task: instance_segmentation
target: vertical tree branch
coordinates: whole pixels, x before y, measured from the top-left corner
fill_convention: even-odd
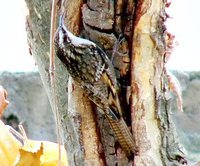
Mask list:
[[[132,47],[133,51],[132,57],[131,68],[132,104],[131,106],[132,110],[132,126],[139,152],[135,157],[134,164],[137,165],[161,165],[178,164],[183,164],[182,160],[183,158],[182,154],[178,153],[179,145],[174,143],[174,139],[173,127],[168,123],[172,122],[163,121],[163,119],[169,119],[169,108],[165,106],[165,109],[159,105],[167,105],[167,101],[164,92],[164,86],[168,86],[168,83],[164,79],[166,76],[164,62],[164,56],[167,49],[165,40],[166,30],[164,24],[166,18],[165,7],[165,2],[162,0],[138,0],[137,3],[134,24],[133,43]],[[166,135],[163,131],[166,129],[170,131],[170,135]],[[178,158],[168,156],[179,156]],[[168,149],[173,149],[173,153],[171,150]],[[163,150],[163,144],[165,148]]]
[[[135,136],[136,144],[138,148],[139,152],[137,156],[135,156],[135,165],[162,165],[161,155],[159,151],[160,143],[160,134],[157,122],[156,115],[156,99],[154,85],[161,81],[159,76],[155,74],[155,70],[160,71],[157,74],[161,75],[163,68],[156,69],[154,65],[155,64],[162,64],[162,58],[150,36],[151,36],[152,31],[156,31],[157,27],[157,19],[158,21],[160,11],[162,7],[162,2],[159,0],[144,0],[143,2],[139,0],[137,3],[135,18],[133,40],[133,45],[132,47],[133,51],[131,69],[131,73],[132,79],[131,83],[132,87],[132,124],[133,132]]]
[[[59,155],[58,160],[58,166],[60,166],[61,162],[61,134],[60,118],[58,110],[57,98],[56,94],[55,77],[55,58],[54,51],[55,53],[54,44],[54,38],[56,27],[57,8],[56,2],[58,1],[54,0],[52,2],[51,18],[50,27],[50,61],[49,68],[50,78],[51,90],[53,106],[53,112],[55,112],[56,127],[57,133],[58,152]]]

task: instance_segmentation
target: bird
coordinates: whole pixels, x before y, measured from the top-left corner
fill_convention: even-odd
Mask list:
[[[55,52],[56,56],[59,58],[66,68],[69,74],[78,86],[80,86],[87,97],[98,107],[100,111],[105,117],[108,121],[119,143],[124,151],[129,155],[134,154],[136,149],[134,140],[129,128],[124,120],[122,108],[120,104],[119,97],[119,86],[117,81],[115,72],[114,67],[111,61],[103,50],[98,45],[91,41],[87,39],[81,38],[74,35],[70,32],[64,24],[64,15],[60,15],[59,24],[54,38]]]

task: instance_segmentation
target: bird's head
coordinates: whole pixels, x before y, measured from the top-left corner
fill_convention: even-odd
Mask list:
[[[64,48],[64,45],[70,43],[70,40],[67,29],[64,24],[64,14],[60,16],[58,29],[57,30],[55,34],[55,38],[54,39],[55,45],[59,46],[60,48]]]

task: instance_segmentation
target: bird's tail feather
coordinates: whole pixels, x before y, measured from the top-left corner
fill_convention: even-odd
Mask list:
[[[107,116],[106,116],[110,124],[112,129],[114,132],[117,139],[123,150],[125,150],[128,155],[130,155],[134,153],[135,153],[136,149],[135,144],[135,140],[134,142],[133,136],[130,131],[128,127],[123,118],[120,118],[120,120],[116,121],[112,119]]]

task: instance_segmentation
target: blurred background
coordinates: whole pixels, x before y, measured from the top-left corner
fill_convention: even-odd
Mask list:
[[[0,7],[0,18],[1,22],[0,39],[0,48],[1,52],[0,59],[0,83],[8,92],[8,99],[10,102],[9,106],[5,112],[3,120],[7,123],[17,128],[17,125],[20,121],[24,126],[29,138],[33,139],[42,140],[56,141],[55,125],[49,102],[42,84],[33,57],[30,55],[26,37],[25,22],[25,17],[27,12],[24,0],[16,0],[14,1],[2,1]],[[199,119],[200,115],[200,69],[199,42],[200,35],[199,31],[200,27],[199,13],[198,9],[200,5],[200,1],[196,0],[177,0],[172,2],[171,6],[167,11],[171,17],[166,24],[170,33],[175,34],[177,43],[178,43],[173,52],[167,65],[167,68],[172,71],[179,81],[181,85],[183,97],[183,105],[184,113],[179,112],[175,102],[172,102],[173,117],[179,137],[186,150],[186,155],[190,160],[195,162],[200,160],[200,123]]]
[[[28,13],[24,0],[16,0],[14,1],[2,1],[2,4],[0,6],[0,15],[1,25],[0,38],[0,48],[1,52],[0,57],[0,83],[8,92],[8,99],[10,102],[8,107],[4,113],[3,121],[12,126],[18,131],[18,124],[22,123],[26,131],[28,138],[38,140],[47,140],[51,141],[56,142],[56,135],[55,122],[48,99],[39,75],[37,67],[33,58],[29,52],[29,47],[27,43],[27,36],[25,26],[25,18]]]

